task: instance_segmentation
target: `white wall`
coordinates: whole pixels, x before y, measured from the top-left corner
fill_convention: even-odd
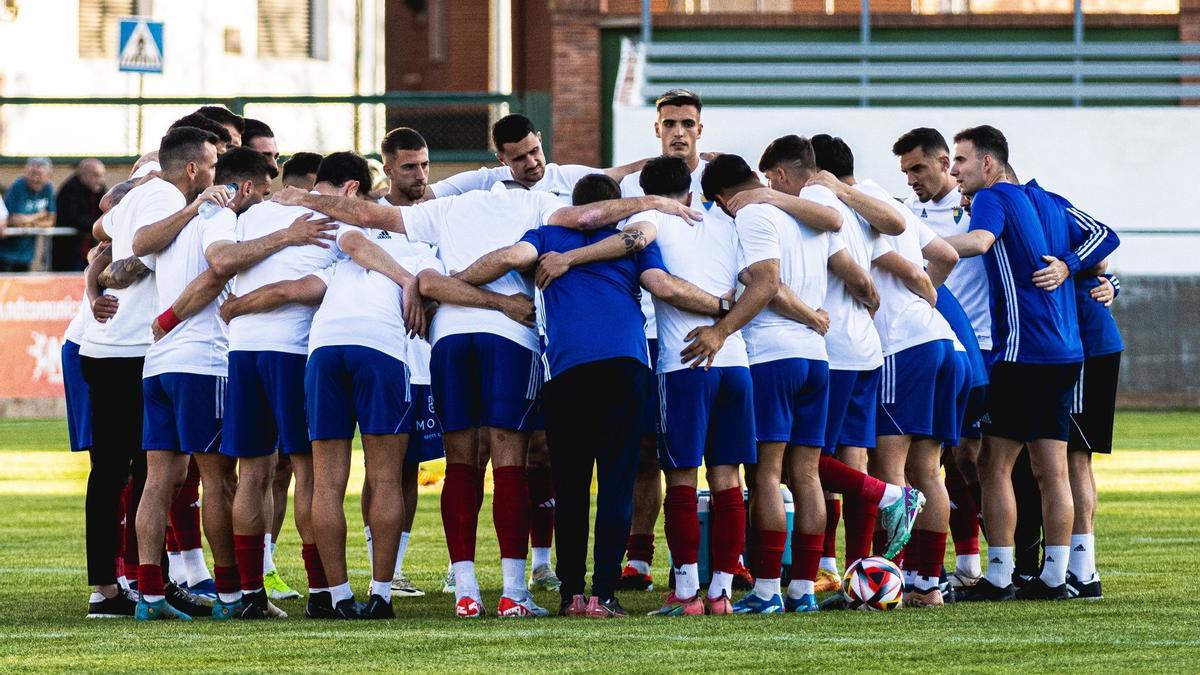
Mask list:
[[[918,126],[936,127],[949,139],[961,128],[987,123],[1004,131],[1010,143],[1011,163],[1023,181],[1036,178],[1046,187],[1063,195],[1122,234],[1123,244],[1112,263],[1127,273],[1200,273],[1200,236],[1138,236],[1131,231],[1141,228],[1200,228],[1200,108],[761,108],[712,106],[703,110],[704,129],[700,149],[741,154],[754,168],[763,149],[774,138],[791,133],[810,135],[824,132],[843,137],[855,152],[857,177],[875,179],[899,197],[910,193],[890,148],[903,132]],[[654,108],[614,106],[614,164],[660,153],[661,149],[653,133]]]
[[[330,0],[328,11],[328,59],[258,59],[256,3],[248,0],[161,1],[154,3],[153,19],[164,21],[165,58],[163,75],[145,75],[145,96],[204,96],[312,94],[344,95],[353,93],[354,0]],[[22,1],[18,20],[0,23],[0,94],[7,96],[136,96],[138,75],[117,72],[116,58],[78,59],[77,0]],[[136,108],[120,106],[4,106],[0,152],[8,154],[132,154],[134,150]],[[349,105],[251,106],[245,112],[272,125],[281,151],[346,149],[352,147],[352,111]],[[153,148],[168,124],[196,106],[174,108],[146,107],[144,150]],[[375,31],[369,30],[364,37],[368,44],[363,55],[364,91],[374,90],[377,52],[372,46]],[[224,53],[224,30],[227,26],[240,28],[242,52],[239,56]],[[378,0],[366,0],[363,24],[374,26]],[[363,124],[368,131],[373,126],[368,115]]]

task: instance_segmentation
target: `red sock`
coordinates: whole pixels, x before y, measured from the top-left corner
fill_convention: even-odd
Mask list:
[[[654,541],[655,535],[652,533],[648,534],[630,534],[627,546],[627,559],[642,561],[648,563],[653,563],[654,547]]]
[[[871,555],[872,538],[878,511],[878,506],[855,496],[847,496],[845,500],[844,516],[845,528],[845,563],[847,568],[856,561]]]
[[[950,531],[953,537],[956,554],[961,555],[976,554],[980,553],[979,538],[978,509],[971,490],[962,478],[961,474],[953,467],[947,466],[945,474],[945,484],[951,503],[949,521]]]
[[[874,504],[878,504],[883,498],[886,483],[848,466],[831,456],[823,455],[819,461],[819,475],[822,486],[827,491],[839,493],[845,496],[858,496]]]
[[[741,488],[735,487],[712,493],[710,529],[713,571],[732,573],[736,570],[739,557],[745,546],[746,522],[745,504]]]
[[[529,485],[525,467],[519,466],[507,466],[493,469],[494,489],[493,518],[499,544],[501,558],[525,560],[528,555],[531,505]]]
[[[475,469],[476,476],[474,485],[475,487],[476,509],[477,512],[481,511],[485,497],[485,488],[487,468],[485,467]]]
[[[664,528],[673,564],[677,567],[698,562],[700,534],[697,507],[696,488],[684,485],[667,487],[664,502]]]
[[[201,533],[199,499],[200,485],[200,475],[194,459],[192,459],[184,482],[172,503],[169,512],[169,522],[179,551],[190,550],[201,548]]]
[[[756,565],[752,571],[756,579],[780,579],[782,569],[782,557],[787,539],[787,531],[757,530],[755,538],[757,545],[757,554],[754,561]],[[795,557],[793,552],[793,562]]]
[[[925,565],[923,558],[928,549],[924,540],[927,531],[914,529],[908,543],[894,561],[896,565],[906,572],[919,573],[919,568]]]
[[[815,579],[823,549],[825,537],[823,533],[813,534],[805,534],[793,531],[792,542],[792,551],[791,578],[810,581]]]
[[[168,553],[178,553],[182,550],[179,545],[174,530],[168,522],[164,535],[164,542],[165,548]]]
[[[308,585],[310,589],[327,589],[329,586],[318,550],[316,544],[302,544],[302,557],[308,580]]]
[[[825,500],[827,518],[821,557],[828,558],[836,558],[836,545],[838,524],[842,513],[842,501],[838,499],[829,499]]]
[[[554,528],[555,506],[554,501],[555,496],[552,470],[548,467],[527,468],[528,479],[531,501],[530,538],[531,546],[538,548],[547,548],[552,545]]]
[[[217,592],[229,594],[240,592],[240,577],[236,566],[214,566],[214,580]]]
[[[265,543],[263,533],[253,534],[238,534],[233,535],[235,557],[241,581],[241,587],[243,591],[256,591],[263,588],[263,570]]]
[[[945,556],[947,533],[923,530],[914,530],[914,538],[920,532],[919,545],[910,544],[910,548],[919,548],[921,552],[918,560],[909,569],[915,569],[920,576],[936,579],[941,575]]]
[[[887,548],[888,541],[886,533],[882,530],[875,530],[873,533],[873,556],[883,556]]]
[[[441,507],[444,531],[451,562],[471,561],[475,560],[476,534],[478,523],[480,483],[480,474],[476,467],[461,463],[451,463],[446,465],[446,473],[441,498]]]
[[[138,566],[138,590],[141,595],[156,595],[161,596],[165,595],[163,576],[163,571],[160,565],[156,564],[142,564]]]

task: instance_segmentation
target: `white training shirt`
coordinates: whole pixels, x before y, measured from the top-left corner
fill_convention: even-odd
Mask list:
[[[510,168],[504,165],[497,167],[482,167],[476,170],[463,172],[433,184],[429,187],[437,198],[464,194],[476,190],[490,190],[496,184],[513,178]],[[528,188],[532,191],[552,193],[569,205],[575,185],[581,178],[591,174],[603,173],[602,169],[578,165],[563,165],[548,163],[545,167],[543,178]]]
[[[147,351],[142,377],[147,378],[166,373],[187,373],[201,375],[226,376],[228,371],[228,328],[219,315],[219,307],[228,295],[228,287],[219,296],[198,312],[183,321]],[[197,215],[180,232],[173,242],[154,256],[157,297],[156,312],[160,313],[171,307],[190,282],[210,268],[206,255],[207,248],[217,241],[237,241],[237,216],[231,209],[223,208],[208,218]]]
[[[867,308],[855,300],[841,278],[830,272],[828,289],[822,306],[830,316],[830,323],[825,339],[830,368],[838,370],[863,371],[880,367],[883,362],[880,339]],[[832,191],[823,186],[813,185],[802,189],[798,196],[835,209],[843,218],[839,235],[853,261],[866,272],[870,269],[871,254],[877,233],[851,209],[838,199]]]
[[[339,260],[333,267],[325,296],[313,319],[309,339],[309,354],[324,346],[353,345],[371,348],[408,363],[409,341],[403,319],[402,289],[387,276],[364,268],[348,257]],[[377,245],[414,276],[423,269],[422,257],[435,261],[427,246],[411,243],[402,235],[383,230],[369,229],[341,224],[336,235],[339,247],[346,235],[357,231]]]
[[[656,241],[667,269],[675,276],[685,279],[706,292],[719,297],[736,288],[738,275],[743,268],[736,230],[732,224],[716,219],[705,219],[693,226],[680,217],[647,210],[628,219],[628,223],[649,222],[657,228]],[[665,373],[688,368],[679,355],[688,345],[685,338],[694,328],[714,325],[718,318],[685,311],[654,297],[658,329],[658,373]],[[749,363],[742,334],[738,330],[728,337],[712,364],[716,367],[748,367]]]
[[[983,255],[961,259],[950,274],[945,283],[962,306],[972,325],[981,349],[986,352],[992,350],[989,284]],[[919,201],[914,193],[905,200],[905,205],[938,235],[942,238],[967,233],[970,223],[970,217],[961,207],[961,191],[956,185],[941,200]]]
[[[417,205],[401,207],[406,232],[410,238],[437,246],[438,257],[449,274],[464,270],[486,253],[517,243],[526,231],[542,226],[555,211],[563,207],[561,201],[550,193],[508,188],[500,182],[487,191],[473,191],[463,195],[427,201]],[[541,352],[536,329],[527,327],[494,310],[443,304],[435,314],[430,331],[430,342],[435,345],[439,339],[454,334],[488,333],[509,339],[536,353]],[[534,292],[532,280],[515,271],[511,271],[500,278],[480,287],[504,295],[522,293],[532,298]]]
[[[81,343],[86,328],[88,324],[95,321],[86,292],[81,301],[80,309],[72,319],[64,333],[63,340],[71,342],[77,345]]]
[[[940,313],[924,299],[909,290],[899,278],[878,267],[872,267],[872,276],[880,297],[880,307],[875,315],[874,320],[882,341],[884,355],[889,356],[914,346],[941,339],[954,339],[954,333]],[[937,236],[932,229],[911,217],[900,235],[880,235],[875,246],[873,260],[893,251],[919,267],[924,269],[923,248]]]
[[[150,326],[156,315],[157,297],[154,274],[150,273],[124,289],[112,289],[104,292],[118,298],[119,304],[116,314],[105,323],[94,322],[85,328],[80,354],[92,358],[115,358],[144,357],[153,341]],[[129,191],[123,200],[103,217],[103,227],[112,240],[112,257],[114,261],[133,257],[132,240],[136,230],[166,218],[186,207],[186,197],[172,184],[159,178],[155,178]],[[153,270],[154,262],[152,258],[144,258],[143,262]]]
[[[234,318],[229,325],[229,351],[272,351],[304,355],[308,353],[308,342],[311,323],[317,308],[291,302],[266,313],[247,314]],[[335,244],[328,249],[312,244],[284,248],[239,273],[234,280],[234,294],[244,296],[261,287],[275,282],[297,280],[309,275],[317,275],[330,284],[329,269],[341,254]],[[304,207],[283,205],[273,202],[263,202],[252,207],[238,217],[237,230],[239,242],[259,238],[290,226],[295,219],[311,213],[317,218],[322,215]]]
[[[432,347],[424,337],[407,338],[408,357],[406,361],[410,372],[410,385],[431,385],[430,365]],[[406,235],[401,235],[394,233],[388,233],[392,237],[403,237],[408,239],[411,252],[418,262],[427,258],[428,266],[420,269],[434,269],[440,273],[445,273],[445,269],[437,258],[437,248],[426,243],[413,240]],[[381,196],[377,201],[381,205],[400,208]],[[374,232],[383,232],[374,230],[368,230]],[[406,264],[406,269],[410,269]]]
[[[779,259],[780,281],[792,289],[799,299],[815,309],[822,306],[828,287],[828,259],[845,247],[839,236],[798,224],[796,220],[781,210],[767,204],[753,204],[740,209],[735,220],[737,233],[747,267],[763,260]],[[790,358],[802,358],[825,361],[828,357],[824,338],[808,326],[783,316],[766,307],[742,329],[750,363],[755,364]]]

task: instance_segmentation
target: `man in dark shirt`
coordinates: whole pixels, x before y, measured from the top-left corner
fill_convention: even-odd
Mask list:
[[[78,234],[53,239],[52,269],[56,271],[79,271],[86,265],[87,252],[94,244],[91,234],[92,225],[101,214],[100,200],[107,189],[105,185],[106,167],[100,160],[92,158],[80,162],[75,173],[61,185],[57,198],[57,226],[74,228]]]

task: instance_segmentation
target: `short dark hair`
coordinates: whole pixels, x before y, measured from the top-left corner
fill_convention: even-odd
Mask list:
[[[675,197],[685,194],[689,191],[691,183],[691,173],[685,160],[680,157],[673,157],[665,155],[648,160],[643,167],[639,179],[639,184],[646,195]]]
[[[492,142],[497,152],[503,152],[503,146],[508,143],[514,143],[519,142],[529,135],[537,132],[531,120],[522,114],[511,114],[497,120],[493,125],[491,130]]]
[[[387,132],[381,143],[381,155],[392,155],[401,150],[408,150],[413,151],[423,149],[427,147],[426,141],[421,134],[414,129],[407,127],[399,127]]]
[[[265,123],[259,120],[246,117],[244,120],[244,127],[242,133],[242,145],[249,145],[250,141],[259,137],[263,137],[274,138],[275,136],[271,128]]]
[[[815,154],[812,143],[806,138],[797,135],[791,134],[773,140],[763,152],[758,165],[760,171],[767,171],[777,168],[782,164],[787,163],[802,169],[816,170],[817,166]]]
[[[240,134],[244,132],[245,126],[245,119],[222,106],[210,105],[208,106],[203,106],[196,110],[194,114],[199,114],[219,124],[231,126],[235,128]]]
[[[173,122],[168,129],[168,131],[179,128],[186,127],[198,128],[211,133],[216,136],[219,141],[227,144],[231,142],[232,137],[228,130],[223,126],[207,117],[198,113],[192,113]]]
[[[608,200],[621,198],[621,192],[619,184],[606,174],[588,174],[577,181],[572,193],[572,204],[578,206]]]
[[[655,105],[656,111],[667,105],[678,106],[693,105],[699,112],[702,108],[702,101],[700,96],[696,92],[683,88],[675,88],[667,91],[658,97]]]
[[[828,171],[836,177],[841,178],[854,175],[854,158],[850,147],[839,137],[834,137],[828,134],[817,134],[810,139],[813,149],[817,166],[821,169]]]
[[[215,134],[199,128],[183,126],[169,130],[161,140],[159,148],[159,163],[164,171],[170,171],[188,162],[200,160],[203,154],[205,144],[215,145],[219,139]]]
[[[282,170],[282,175],[284,179],[294,176],[303,176],[316,173],[322,160],[322,156],[316,153],[308,152],[297,152],[290,157],[283,165]]]
[[[278,175],[278,171],[270,165],[269,161],[265,155],[251,149],[239,146],[230,149],[218,159],[215,171],[215,182],[219,184],[237,183],[247,179],[257,181],[274,179]]]
[[[971,141],[978,153],[993,156],[1000,164],[1007,164],[1009,156],[1008,144],[1003,132],[989,125],[983,125],[964,129],[954,136],[954,142]]]
[[[932,154],[938,151],[949,153],[949,147],[943,135],[936,129],[925,127],[915,128],[904,134],[893,144],[892,151],[894,155],[898,157],[908,153],[917,148],[921,148],[925,154]]]
[[[732,154],[721,154],[708,162],[701,179],[701,184],[704,195],[706,201],[714,201],[716,196],[726,189],[740,185],[754,179],[754,172],[742,157]]]
[[[343,151],[329,154],[322,159],[317,169],[316,176],[316,183],[327,182],[335,186],[340,187],[350,180],[358,181],[358,194],[365,195],[369,193],[372,183],[369,166],[365,158],[350,151]]]

